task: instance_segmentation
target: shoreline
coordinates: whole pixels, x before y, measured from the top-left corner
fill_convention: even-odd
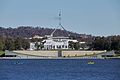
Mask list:
[[[0,57],[0,60],[5,59],[14,59],[12,60],[17,59],[29,59],[27,60],[32,59],[120,59],[119,57],[115,57],[107,58],[102,58],[90,57],[70,57],[66,58],[62,57],[27,57],[29,58],[23,57]]]

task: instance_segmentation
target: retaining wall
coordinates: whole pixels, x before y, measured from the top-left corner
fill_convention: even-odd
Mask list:
[[[46,57],[58,57],[58,51],[12,51],[14,52],[19,56],[23,55],[32,56]],[[70,50],[72,51],[61,51],[61,58],[63,56],[67,56],[65,57],[70,56],[80,56],[89,55],[101,53],[106,51],[74,51]],[[60,56],[59,55],[59,57],[60,57]]]
[[[14,52],[18,55],[22,55],[20,54],[33,56],[46,57],[57,57],[58,55],[58,51],[12,51]]]
[[[62,51],[62,56],[78,56],[91,55],[101,53],[106,51]]]

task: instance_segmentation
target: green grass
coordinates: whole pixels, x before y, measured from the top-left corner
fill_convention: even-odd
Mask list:
[[[4,51],[0,51],[0,56],[4,54],[6,53]]]

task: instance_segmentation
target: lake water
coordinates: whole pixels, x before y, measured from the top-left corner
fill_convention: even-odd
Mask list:
[[[105,59],[107,60],[93,59],[94,60],[90,59],[25,59],[19,60],[21,59],[17,59],[13,60],[0,60],[0,80],[120,80],[120,60],[118,59]],[[95,64],[88,64],[89,61],[94,61]]]

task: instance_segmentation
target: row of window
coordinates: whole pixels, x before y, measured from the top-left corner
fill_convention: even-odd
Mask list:
[[[64,48],[68,48],[68,46],[66,45],[56,45],[56,48],[59,49]],[[51,49],[55,49],[55,44],[54,46],[50,45],[47,45],[47,48]]]
[[[67,45],[57,45],[57,48],[67,48]]]

